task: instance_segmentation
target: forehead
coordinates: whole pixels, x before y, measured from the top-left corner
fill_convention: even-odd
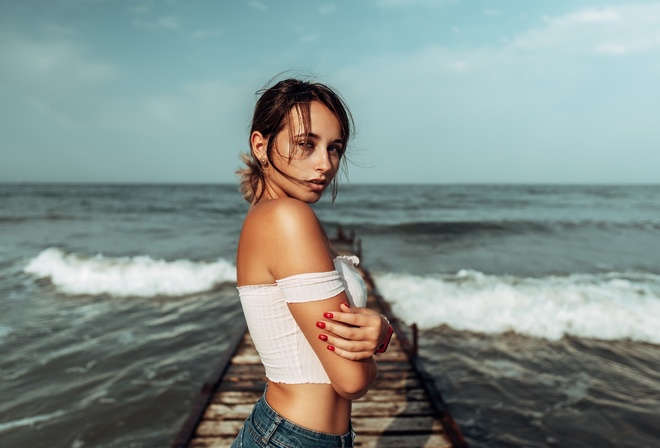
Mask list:
[[[342,128],[338,118],[329,108],[322,103],[317,101],[313,101],[308,104],[300,104],[293,107],[289,115],[288,120],[289,130],[294,133],[311,133],[320,134],[318,133],[331,134],[335,138],[342,138]]]

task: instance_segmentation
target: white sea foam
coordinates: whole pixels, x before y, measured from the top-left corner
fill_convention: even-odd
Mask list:
[[[65,414],[64,410],[59,410],[52,413],[48,414],[37,415],[16,420],[0,423],[0,433],[19,427],[26,426],[31,426],[37,423],[48,421],[55,418],[59,417]]]
[[[116,296],[137,296],[150,297],[160,295],[176,296],[196,293],[212,289],[217,285],[224,282],[236,282],[236,266],[225,260],[219,259],[215,262],[196,262],[188,260],[169,261],[154,259],[146,255],[131,257],[106,257],[100,254],[90,257],[65,252],[57,248],[50,248],[43,251],[36,257],[29,261],[23,271],[41,278],[49,278],[60,292],[73,295],[84,294],[108,294]]]
[[[1,343],[3,339],[13,331],[12,327],[0,324],[0,341]]]
[[[555,340],[567,335],[608,340],[629,339],[660,344],[660,276],[647,273],[578,274],[537,278],[487,275],[474,271],[463,270],[454,275],[420,276],[389,273],[375,276],[378,289],[392,304],[394,312],[409,323],[415,322],[422,328],[430,328],[444,324],[459,330],[497,334],[510,331],[530,336]]]

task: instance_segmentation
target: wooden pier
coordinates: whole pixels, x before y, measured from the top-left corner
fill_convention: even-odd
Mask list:
[[[378,294],[369,272],[360,266],[361,272],[367,284],[369,295],[367,306],[387,316],[395,330],[391,343],[386,353],[377,355],[378,375],[375,383],[365,397],[353,402],[352,422],[356,435],[356,447],[396,448],[467,447],[466,442],[448,410],[430,375],[417,357],[416,329],[407,330],[393,314],[387,302]],[[171,448],[212,448],[229,447],[256,402],[263,393],[266,381],[264,368],[245,326],[243,331],[235,338],[227,358],[222,361],[208,382],[204,384],[197,400]],[[340,229],[332,245],[341,253],[361,255],[360,243],[352,236],[347,238]]]

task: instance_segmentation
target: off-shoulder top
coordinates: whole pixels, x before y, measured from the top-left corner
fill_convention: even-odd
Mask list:
[[[335,271],[300,274],[277,280],[275,284],[249,285],[238,287],[240,299],[250,334],[266,371],[267,378],[273,382],[293,384],[308,383],[331,383],[321,363],[290,312],[287,303],[296,303],[327,299],[345,291],[352,306],[365,307],[367,296],[366,286],[356,267],[360,260],[354,256],[339,256],[334,259]]]

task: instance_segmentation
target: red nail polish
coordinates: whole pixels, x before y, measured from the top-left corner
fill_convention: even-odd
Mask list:
[[[327,312],[326,311],[323,315],[324,317],[328,319],[332,319],[333,317],[333,313]]]
[[[331,345],[329,345],[328,344],[327,349],[334,352],[335,351],[335,347]]]
[[[316,326],[319,328],[324,329],[326,326],[327,325],[323,322],[320,321],[316,323]]]
[[[323,341],[327,341],[328,339],[327,335],[323,334],[319,334],[318,338]]]
[[[342,306],[343,305],[348,308],[350,308],[350,304],[346,302],[342,302]]]

